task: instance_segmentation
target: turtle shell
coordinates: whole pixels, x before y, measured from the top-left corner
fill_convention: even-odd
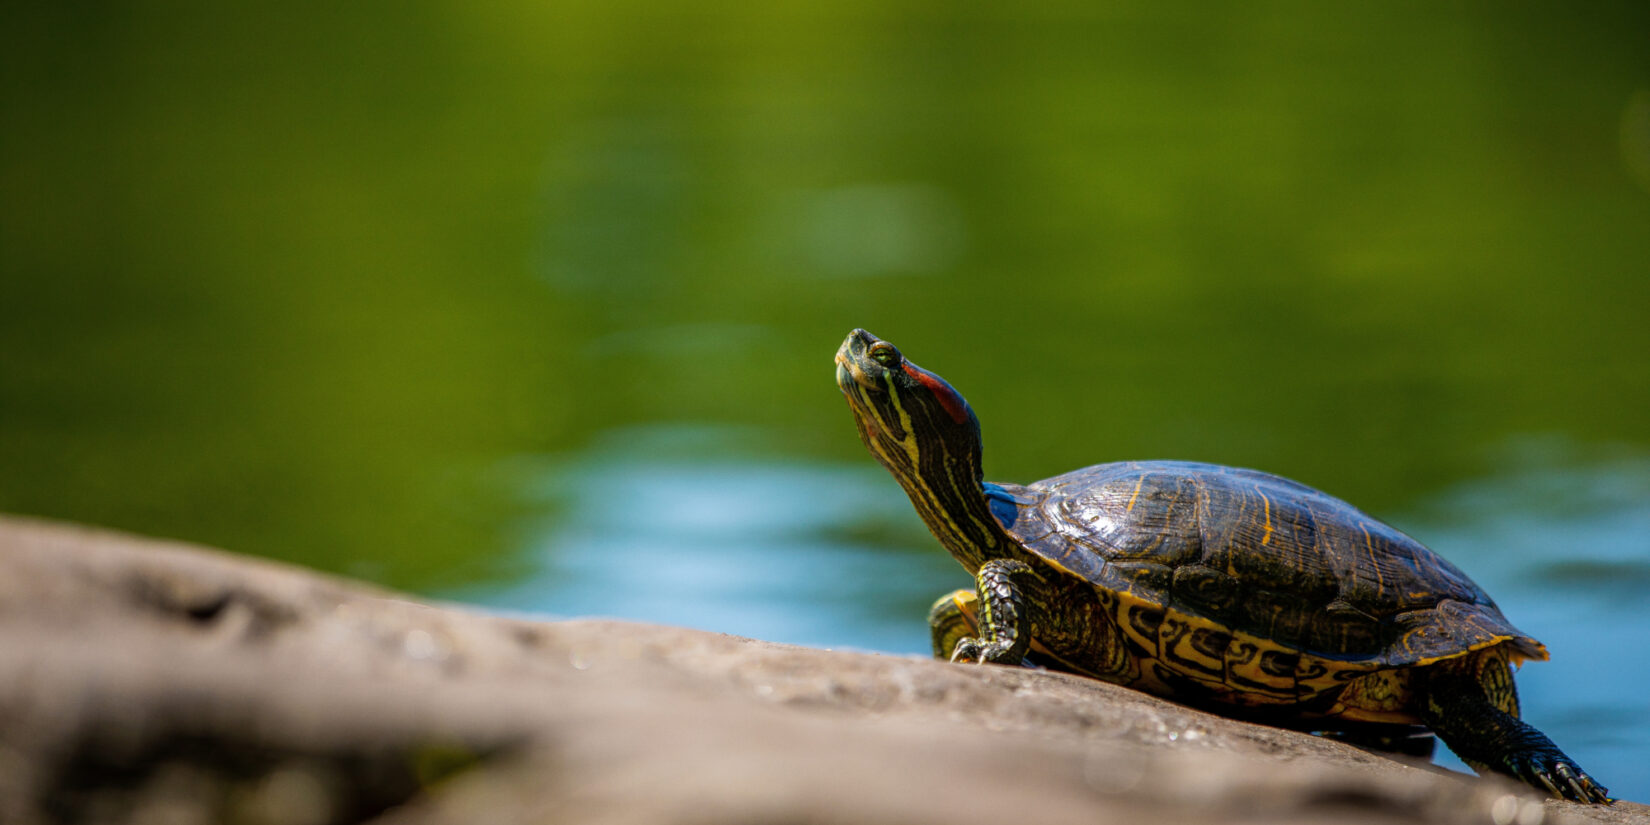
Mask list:
[[[1178,619],[1185,634],[1187,664],[1203,651],[1224,669],[1224,681],[1232,685],[1232,650],[1247,645],[1257,679],[1265,680],[1264,660],[1301,656],[1328,663],[1328,670],[1395,668],[1426,664],[1506,642],[1514,659],[1547,659],[1545,647],[1510,624],[1487,594],[1454,566],[1408,536],[1336,498],[1293,481],[1257,471],[1198,463],[1161,461],[1112,463],[1089,467],[1026,486],[986,485],[994,517],[1037,559],[1108,594],[1126,633],[1159,656],[1173,641],[1161,623]],[[1285,664],[1297,680],[1302,667],[1296,659]]]

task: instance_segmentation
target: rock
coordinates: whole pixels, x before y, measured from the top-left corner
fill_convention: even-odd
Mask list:
[[[421,601],[368,586],[217,551],[31,520],[0,518],[0,822],[379,823],[977,822],[1386,823],[1650,822],[1650,809],[1627,801],[1602,809],[1537,798],[1523,787],[1410,764],[1316,737],[1212,716],[1116,686],[1050,672],[801,648],[691,630],[611,621],[534,622]]]

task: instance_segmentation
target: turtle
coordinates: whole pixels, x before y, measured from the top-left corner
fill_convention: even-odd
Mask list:
[[[1515,628],[1488,595],[1462,571],[1414,539],[1335,497],[1286,478],[1251,469],[1181,461],[1129,461],[1095,465],[1027,485],[983,481],[981,427],[969,403],[944,379],[908,360],[895,345],[856,328],[836,352],[836,377],[866,447],[898,482],[933,535],[974,578],[976,586],[940,597],[928,616],[936,656],[956,662],[1039,666],[1107,681],[1234,717],[1315,731],[1345,732],[1356,741],[1410,740],[1412,730],[1433,733],[1477,771],[1507,774],[1553,796],[1584,803],[1609,804],[1608,792],[1544,734],[1521,719],[1512,669],[1525,660],[1547,660],[1545,645]]]

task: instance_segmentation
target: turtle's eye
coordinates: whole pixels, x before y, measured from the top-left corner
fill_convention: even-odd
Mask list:
[[[891,368],[898,365],[901,359],[901,355],[895,346],[886,342],[880,341],[869,348],[869,356],[883,366]]]

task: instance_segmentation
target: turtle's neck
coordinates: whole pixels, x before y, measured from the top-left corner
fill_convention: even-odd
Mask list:
[[[921,439],[915,457],[900,455],[890,462],[877,449],[873,450],[905,490],[917,512],[944,547],[972,574],[987,560],[1005,556],[1012,540],[991,513],[981,478],[978,448],[948,449],[935,441]]]

